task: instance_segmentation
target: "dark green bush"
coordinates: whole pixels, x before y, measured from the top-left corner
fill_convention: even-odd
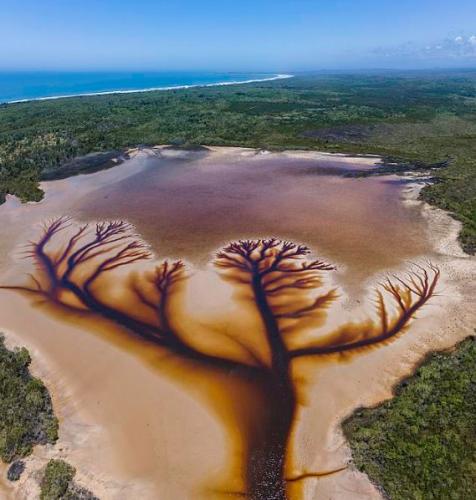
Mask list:
[[[62,460],[53,459],[48,462],[41,484],[41,491],[40,500],[58,500],[64,498],[70,484],[72,482],[76,472],[75,468]]]
[[[455,499],[468,500],[476,498],[476,341],[473,337],[463,342],[451,353],[437,353],[418,369],[413,377],[401,383],[397,389],[395,398],[375,408],[359,410],[342,425],[350,444],[355,464],[360,471],[367,473],[371,480],[381,487],[392,500],[440,500]]]
[[[40,500],[100,500],[86,489],[79,486],[73,481],[76,473],[76,469],[62,459],[51,459],[46,466],[44,475],[41,484],[41,489]]]
[[[4,338],[0,335],[0,457],[4,462],[9,463],[18,458],[24,457],[31,453],[32,447],[36,444],[54,443],[58,436],[58,422],[54,415],[50,396],[46,388],[40,380],[31,376],[28,369],[31,360],[28,351],[24,348],[11,351],[5,347]]]

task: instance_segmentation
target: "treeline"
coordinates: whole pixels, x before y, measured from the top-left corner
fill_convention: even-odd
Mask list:
[[[0,199],[10,192],[25,201],[42,199],[38,184],[43,175],[52,178],[71,159],[93,152],[119,150],[138,145],[172,144],[232,145],[265,148],[302,148],[355,153],[376,153],[400,158],[407,162],[417,161],[431,163],[450,160],[450,168],[435,174],[441,182],[425,191],[424,196],[433,203],[453,211],[465,224],[463,241],[469,251],[476,249],[475,207],[476,177],[474,159],[476,155],[476,71],[442,73],[426,72],[379,74],[303,75],[293,79],[244,85],[85,97],[0,105]]]

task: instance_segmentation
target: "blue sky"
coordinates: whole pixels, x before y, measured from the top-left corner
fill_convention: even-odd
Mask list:
[[[288,71],[369,67],[405,67],[476,66],[476,0],[169,0],[0,0],[0,69],[86,69],[261,71]]]

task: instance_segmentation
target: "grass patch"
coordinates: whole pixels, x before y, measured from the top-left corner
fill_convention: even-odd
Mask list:
[[[464,341],[451,352],[434,354],[418,369],[413,377],[404,381],[397,387],[395,397],[375,408],[357,410],[342,426],[352,450],[353,460],[357,468],[368,475],[392,500],[467,499],[476,498],[476,339],[472,337]]]

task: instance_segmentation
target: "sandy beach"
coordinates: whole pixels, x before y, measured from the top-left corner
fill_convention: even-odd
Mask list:
[[[308,152],[272,153],[240,148],[212,148],[207,152],[184,153],[161,147],[130,151],[131,159],[106,171],[41,184],[46,196],[42,202],[22,205],[12,196],[0,208],[0,284],[22,284],[32,264],[21,256],[22,245],[38,235],[40,222],[63,215],[82,222],[123,218],[131,223],[159,258],[183,258],[191,270],[182,305],[190,325],[214,348],[207,336],[213,323],[229,331],[253,331],[254,313],[240,308],[234,291],[209,264],[215,251],[231,240],[275,236],[305,244],[320,257],[338,266],[326,280],[326,286],[340,288],[340,300],[328,310],[327,326],[373,316],[374,288],[384,275],[405,271],[411,262],[431,262],[439,267],[442,275],[437,296],[418,315],[408,332],[392,343],[342,359],[298,360],[292,372],[298,382],[298,409],[286,466],[288,477],[320,472],[322,476],[291,485],[290,498],[343,500],[381,498],[379,493],[366,477],[349,467],[350,453],[338,425],[359,406],[372,406],[392,396],[393,385],[409,374],[429,352],[449,348],[472,332],[476,317],[473,306],[476,272],[475,259],[463,253],[457,242],[459,223],[442,211],[417,200],[422,181],[407,183],[394,176],[352,179],[338,174],[353,169],[374,168],[379,159]],[[52,394],[55,411],[60,420],[60,438],[56,446],[38,447],[26,461],[28,470],[15,486],[5,479],[5,467],[1,468],[0,497],[20,499],[37,498],[38,471],[50,457],[63,457],[78,469],[77,481],[103,499],[218,499],[230,497],[224,491],[243,491],[243,438],[251,428],[256,395],[252,384],[233,384],[218,375],[210,383],[210,373],[175,363],[161,352],[102,321],[79,314],[66,314],[28,295],[0,289],[0,331],[5,333],[8,346],[23,345],[31,351],[33,373],[42,378]]]
[[[62,99],[77,97],[98,96],[107,95],[144,93],[157,91],[180,90],[195,88],[220,87],[224,86],[248,84],[253,83],[274,81],[284,79],[293,78],[293,74],[275,74],[277,75],[261,78],[255,78],[251,79],[208,83],[198,84],[159,86],[122,90],[119,88],[115,90],[98,91],[71,93],[66,94],[50,95],[41,97],[31,97],[20,99],[15,99],[1,100],[0,102],[6,102],[10,104],[37,101],[42,101]]]

